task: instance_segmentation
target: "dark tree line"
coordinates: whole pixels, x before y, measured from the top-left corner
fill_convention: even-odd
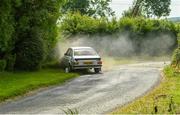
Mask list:
[[[56,24],[59,17],[59,10],[62,0],[1,0],[0,7],[0,60],[2,60],[6,62],[6,68],[9,69],[13,69],[14,67],[21,70],[34,70],[40,67],[42,63],[47,57],[48,53],[54,45],[56,42],[57,35],[58,33]]]

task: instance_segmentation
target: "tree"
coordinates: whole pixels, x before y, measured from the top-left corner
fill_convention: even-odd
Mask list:
[[[1,0],[0,7],[0,59],[6,58],[4,57],[9,53],[10,53],[13,48],[14,41],[13,40],[12,35],[14,32],[14,23],[15,25],[13,15],[12,3],[12,0]]]
[[[28,70],[36,69],[40,67],[43,60],[47,58],[47,56],[56,43],[58,33],[57,26],[56,24],[59,17],[59,11],[61,0],[21,0],[21,2],[19,6],[15,6],[15,10],[14,14],[16,23],[16,28],[14,38],[15,36],[15,48],[13,51],[13,53],[17,54],[16,58],[17,58],[15,66],[19,69]]]
[[[89,0],[66,0],[62,8],[62,12],[64,12],[65,13],[70,11],[71,12],[80,12],[82,14],[88,14],[88,8],[90,7],[90,3]]]
[[[66,1],[62,8],[62,12],[66,13],[69,12],[79,12],[83,15],[86,15],[94,17],[101,17],[110,16],[114,16],[114,12],[112,10],[109,6],[109,3],[112,1],[110,0],[66,0]]]
[[[15,66],[20,69],[30,70],[39,68],[40,67],[45,58],[46,60],[49,53],[53,48],[57,40],[58,31],[57,24],[57,19],[58,21],[60,14],[60,10],[59,12],[60,7],[65,0],[1,0],[0,5],[0,60],[4,60],[8,63],[7,64],[6,68],[9,70],[13,70],[14,64],[15,62]]]
[[[142,11],[146,17],[150,17],[155,16],[159,18],[163,16],[167,16],[169,15],[171,10],[170,9],[171,0],[144,0],[142,3]]]
[[[140,16],[138,17],[142,16],[141,12],[139,11],[134,12],[135,10],[133,8],[129,7],[129,9],[124,11],[122,14],[122,17],[130,17],[128,18],[133,17],[134,17],[137,16],[135,17]]]
[[[151,17],[155,16],[159,18],[163,16],[167,16],[169,15],[171,10],[170,9],[171,0],[134,0],[133,6],[128,10],[126,11],[124,11],[123,15],[126,16],[127,14],[132,16],[131,17],[143,16],[146,17]]]

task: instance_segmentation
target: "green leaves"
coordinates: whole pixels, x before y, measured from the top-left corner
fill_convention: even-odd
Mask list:
[[[15,20],[17,24],[16,29],[16,43],[14,53],[17,54],[16,63],[16,67],[23,70],[28,70],[37,69],[41,66],[42,62],[46,59],[49,52],[51,51],[55,44],[57,39],[57,28],[56,24],[60,14],[59,12],[59,8],[61,3],[61,0],[29,0],[31,1],[22,0],[22,5],[19,6],[15,11],[16,16],[16,20]]]
[[[149,18],[150,17],[158,17],[156,18],[164,17],[169,15],[171,10],[170,8],[171,0],[134,0],[133,6],[123,12],[123,16],[132,17],[136,17],[141,16]]]
[[[12,9],[11,0],[1,0],[0,7],[0,60],[2,57],[3,59],[5,55],[7,52],[11,52],[9,51],[14,47],[12,46],[14,43],[12,36],[14,32],[14,18],[12,14]]]
[[[171,10],[170,9],[171,0],[144,0],[142,4],[142,11],[146,17],[150,17],[155,16],[159,18],[163,16],[167,16],[169,15]]]
[[[114,16],[114,12],[112,10],[109,6],[109,3],[112,1],[110,0],[66,0],[66,1],[62,8],[62,12],[65,13],[72,12],[70,13],[79,12],[83,15],[86,15],[97,18],[102,17]]]
[[[0,72],[3,72],[5,70],[6,66],[6,60],[0,60]]]
[[[63,0],[1,0],[0,7],[0,59],[4,59],[8,60],[8,55],[11,55],[18,54],[16,59],[16,65],[17,67],[17,63],[23,63],[22,65],[18,65],[18,68],[25,68],[24,65],[32,64],[36,62],[37,63],[33,66],[29,67],[29,69],[32,69],[32,67],[39,66],[44,59],[44,57],[46,58],[48,54],[52,49],[54,46],[56,42],[58,33],[57,30],[57,20],[59,19],[60,13],[59,9],[62,4]],[[33,47],[38,48],[37,53],[33,48],[35,48]],[[36,61],[36,57],[38,57],[39,55],[38,61]],[[34,50],[32,52],[29,50]],[[27,59],[28,61],[23,61]],[[26,56],[23,55],[26,54]]]

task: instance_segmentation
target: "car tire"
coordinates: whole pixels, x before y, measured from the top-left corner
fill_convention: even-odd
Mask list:
[[[101,68],[94,68],[95,73],[99,73],[101,70]]]
[[[65,73],[70,73],[72,70],[70,65],[67,67],[65,67]]]

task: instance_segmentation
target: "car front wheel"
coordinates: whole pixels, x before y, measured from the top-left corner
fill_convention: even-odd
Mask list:
[[[66,73],[70,73],[72,70],[70,66],[70,65],[67,67],[65,67],[65,71]]]

